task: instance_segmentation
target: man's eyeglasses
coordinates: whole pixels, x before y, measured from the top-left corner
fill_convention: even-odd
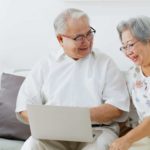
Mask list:
[[[140,42],[138,40],[133,43],[129,44],[128,44],[125,46],[120,47],[120,51],[124,52],[125,53],[128,51],[126,50],[131,51],[134,46],[137,42]]]
[[[89,42],[90,41],[93,39],[94,35],[96,32],[96,30],[94,28],[90,27],[90,30],[85,34],[77,35],[77,36],[73,38],[66,35],[62,35],[62,36],[73,40],[78,44],[82,44],[86,38]]]

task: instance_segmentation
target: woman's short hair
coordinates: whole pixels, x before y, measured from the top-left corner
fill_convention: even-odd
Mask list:
[[[139,16],[141,17],[132,18],[126,21],[122,21],[118,24],[117,29],[117,30],[119,34],[120,39],[122,42],[122,32],[126,31],[124,30],[129,30],[131,33],[133,37],[142,42],[145,43],[150,40],[150,17],[144,16]]]
[[[67,24],[69,19],[78,19],[83,18],[87,19],[88,23],[89,22],[89,18],[87,14],[81,10],[73,8],[68,8],[70,9],[67,9],[58,15],[54,21],[54,27],[56,34],[63,33],[64,33],[67,28]]]

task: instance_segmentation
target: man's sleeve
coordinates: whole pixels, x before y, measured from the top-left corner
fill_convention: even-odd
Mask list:
[[[120,71],[112,60],[110,60],[107,67],[105,82],[103,93],[103,101],[104,99],[105,103],[110,104],[118,108],[124,112],[123,116],[116,120],[121,122],[127,119],[128,113],[126,112],[129,112],[129,107],[130,103],[129,96],[125,80],[122,72]]]
[[[41,94],[41,90],[44,80],[44,74],[46,74],[45,72],[46,68],[45,70],[47,64],[44,63],[46,62],[38,62],[40,63],[36,64],[32,70],[26,78],[23,83],[19,91],[17,99],[16,108],[16,112],[17,118],[21,121],[23,121],[19,113],[19,112],[24,111],[26,111],[27,104],[42,104],[42,99],[43,101]]]

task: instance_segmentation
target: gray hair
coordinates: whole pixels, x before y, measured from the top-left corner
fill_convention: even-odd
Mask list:
[[[129,30],[131,33],[133,37],[142,42],[145,43],[150,40],[150,17],[144,16],[139,16],[141,17],[132,18],[126,21],[123,21],[118,24],[117,29],[117,30],[119,34],[120,39],[122,42],[122,32],[126,31],[124,30]]]
[[[87,14],[81,10],[72,8],[68,8],[70,9],[67,9],[61,13],[57,16],[54,22],[54,27],[56,34],[63,33],[64,33],[67,28],[67,23],[69,19],[78,19],[83,18],[87,19],[88,23],[89,22],[89,18]]]

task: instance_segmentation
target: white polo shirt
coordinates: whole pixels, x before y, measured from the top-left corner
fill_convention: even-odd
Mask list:
[[[124,111],[129,111],[129,99],[127,90],[124,78],[123,78],[122,74],[118,69],[114,63],[109,57],[104,54],[100,52],[94,51],[85,57],[78,60],[75,60],[69,57],[62,51],[55,55],[50,55],[43,59],[35,66],[22,85],[19,93],[16,108],[16,112],[25,111],[27,104],[36,104],[65,106],[69,106],[90,107],[97,106],[106,103],[110,104]]]

